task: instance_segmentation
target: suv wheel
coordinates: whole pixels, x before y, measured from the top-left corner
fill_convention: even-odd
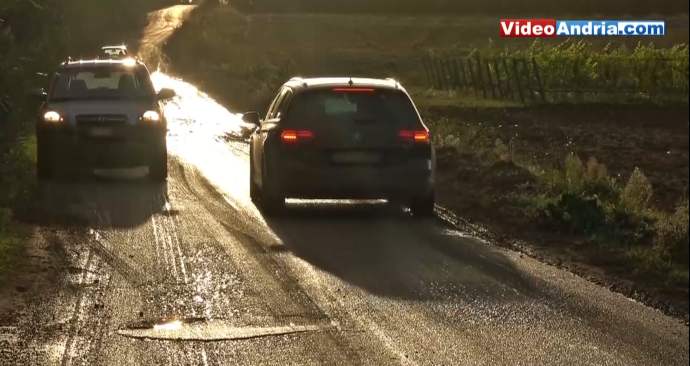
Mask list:
[[[433,192],[421,197],[417,197],[411,200],[410,205],[410,209],[412,213],[415,217],[429,217],[433,216],[435,203],[435,196]]]
[[[48,180],[53,178],[54,172],[53,174],[54,169],[53,162],[48,151],[45,142],[39,140],[37,144],[37,174],[38,180]]]

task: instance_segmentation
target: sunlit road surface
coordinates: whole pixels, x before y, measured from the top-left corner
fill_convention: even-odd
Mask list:
[[[167,106],[172,173],[167,185],[153,185],[136,180],[59,184],[45,188],[45,203],[74,219],[71,229],[59,230],[49,239],[64,244],[71,270],[60,286],[26,310],[14,334],[0,334],[0,364],[103,365],[469,365],[688,365],[688,328],[678,321],[568,273],[485,243],[431,220],[416,221],[403,211],[380,204],[291,201],[287,217],[266,220],[250,201],[248,193],[248,146],[227,137],[240,129],[239,115],[230,112],[192,85],[159,72],[153,76],[157,87],[173,87],[179,96]]]

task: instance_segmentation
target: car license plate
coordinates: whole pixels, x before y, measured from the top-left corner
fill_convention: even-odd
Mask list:
[[[381,162],[381,156],[379,153],[365,152],[341,152],[332,154],[332,161],[337,164],[375,164]]]
[[[89,130],[89,132],[90,136],[95,137],[110,137],[114,135],[114,132],[112,128],[104,127],[94,127]]]

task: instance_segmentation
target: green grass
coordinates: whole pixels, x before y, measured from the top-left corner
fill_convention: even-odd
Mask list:
[[[14,267],[24,246],[25,240],[25,234],[12,221],[11,214],[11,210],[4,208],[0,208],[0,285],[4,280],[7,273],[11,271]]]
[[[13,220],[15,208],[21,206],[30,199],[35,187],[33,168],[36,160],[35,153],[35,138],[29,138],[20,143],[4,146],[0,143],[0,151],[6,151],[0,157],[0,206],[0,283],[2,283],[4,275],[13,269],[18,262],[19,255],[24,247],[26,235],[20,224]]]

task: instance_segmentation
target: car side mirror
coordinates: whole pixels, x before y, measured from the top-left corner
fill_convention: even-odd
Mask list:
[[[173,98],[176,96],[176,92],[172,89],[166,88],[162,88],[157,95],[158,100],[168,100]]]
[[[40,102],[45,102],[47,99],[47,93],[45,89],[43,88],[39,88],[32,90],[29,94],[30,98]]]
[[[247,112],[242,115],[242,121],[246,123],[258,126],[261,124],[260,116],[258,112]]]

